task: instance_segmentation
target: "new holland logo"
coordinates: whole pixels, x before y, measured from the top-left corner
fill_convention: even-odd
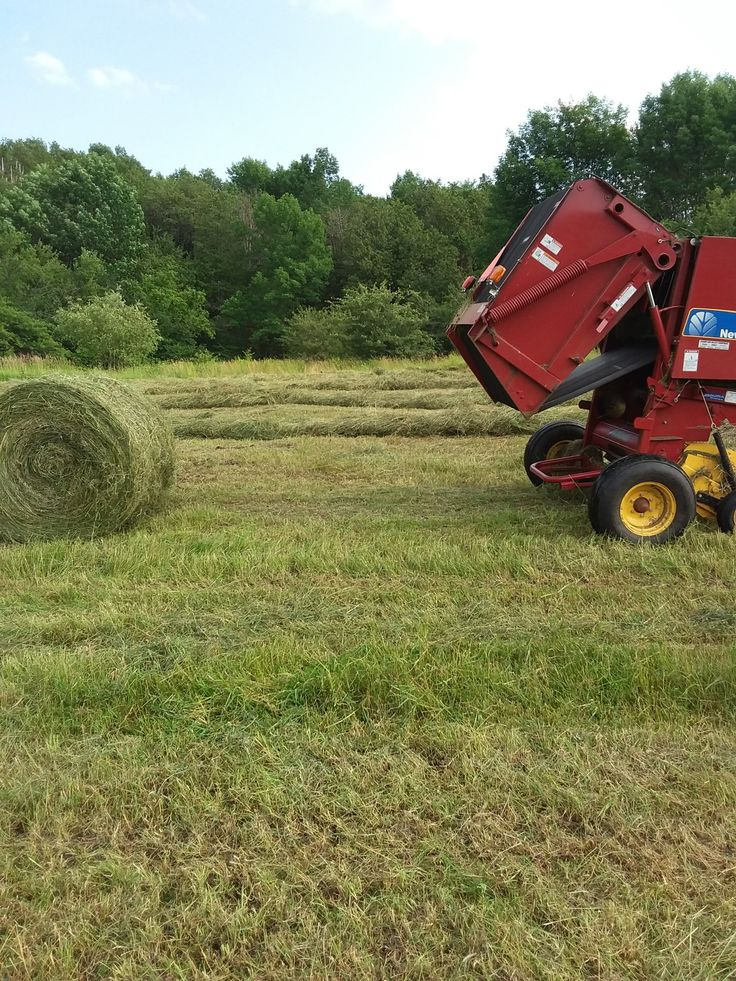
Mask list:
[[[736,310],[691,310],[682,333],[689,337],[717,337],[723,341],[736,341]],[[728,350],[725,347],[716,350]],[[701,345],[708,348],[710,345]]]
[[[693,336],[718,336],[718,321],[716,316],[713,312],[707,311],[697,311],[692,314],[686,327],[685,334]]]
[[[684,331],[684,335],[701,337],[718,338],[722,340],[736,340],[736,311],[712,310],[692,310],[687,321]]]

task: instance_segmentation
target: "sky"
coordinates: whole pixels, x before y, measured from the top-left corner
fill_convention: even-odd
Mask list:
[[[95,142],[124,147],[152,171],[167,173],[184,166],[195,172],[208,166],[224,177],[230,164],[247,156],[283,164],[325,145],[339,160],[342,174],[372,193],[385,194],[396,175],[410,169],[426,178],[456,181],[491,173],[505,147],[507,129],[517,129],[530,109],[583,98],[590,92],[633,109],[677,72],[692,68],[711,74],[736,71],[736,4],[711,0],[659,3],[625,0],[612,4],[566,0],[493,3],[483,0],[135,0],[0,0],[0,138],[38,137],[80,150]]]

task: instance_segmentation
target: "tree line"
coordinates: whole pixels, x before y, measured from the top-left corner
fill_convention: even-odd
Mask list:
[[[324,147],[275,169],[253,156],[232,164],[224,180],[210,170],[156,175],[123,149],[94,144],[84,154],[36,139],[0,140],[0,352],[64,356],[85,364],[113,366],[142,360],[244,356],[362,357],[427,355],[444,349],[444,329],[461,299],[457,285],[469,273],[482,271],[532,204],[575,180],[592,174],[605,178],[677,232],[736,235],[736,78],[688,72],[677,75],[644,101],[632,126],[628,109],[591,95],[581,102],[533,110],[517,130],[509,133],[507,146],[492,175],[454,184],[428,180],[409,170],[397,177],[385,198],[371,195],[342,175],[336,158]]]

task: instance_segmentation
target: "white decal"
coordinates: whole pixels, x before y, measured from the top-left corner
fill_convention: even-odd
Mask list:
[[[699,355],[699,351],[684,351],[683,368],[683,372],[696,372],[698,369]]]
[[[560,243],[547,233],[541,240],[541,245],[555,255],[558,255],[562,248],[562,244]]]
[[[725,394],[725,402],[730,403],[736,403],[736,391],[728,390]]]
[[[628,284],[616,299],[611,304],[612,309],[618,312],[638,290],[633,284]]]
[[[542,249],[538,247],[532,252],[532,257],[553,272],[557,269],[559,262],[554,259]]]
[[[703,339],[699,341],[698,347],[702,349],[724,350],[728,352],[730,345],[728,341]]]

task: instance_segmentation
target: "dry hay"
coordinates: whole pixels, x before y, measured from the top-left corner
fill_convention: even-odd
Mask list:
[[[52,375],[12,386],[0,395],[0,540],[19,542],[59,537],[93,537],[126,528],[158,508],[173,479],[173,439],[157,408],[127,386],[109,377],[93,375]]]
[[[300,406],[270,406],[249,410],[218,410],[202,412],[190,410],[176,410],[169,413],[174,433],[181,438],[252,440],[267,440],[298,436],[355,438],[364,436],[420,438],[470,436],[508,436],[532,432],[537,427],[506,407],[492,405],[487,407],[468,406],[461,409],[396,411],[382,408],[354,410],[325,407],[307,414]]]

